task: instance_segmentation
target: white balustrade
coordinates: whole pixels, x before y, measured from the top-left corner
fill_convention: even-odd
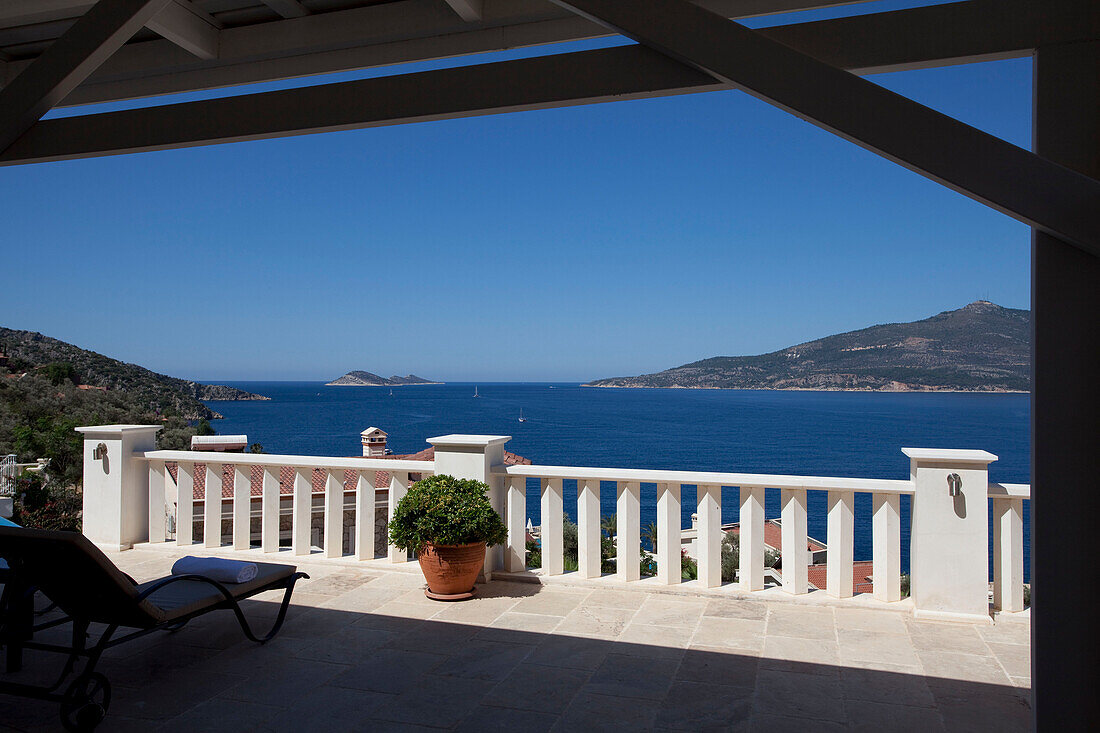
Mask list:
[[[753,592],[765,589],[765,490],[781,492],[782,590],[799,595],[812,591],[808,577],[807,491],[828,491],[826,595],[843,600],[854,594],[855,494],[872,494],[872,577],[874,598],[887,604],[901,600],[901,496],[912,496],[914,516],[950,529],[943,542],[954,542],[956,533],[973,555],[979,523],[957,524],[952,517],[966,518],[959,508],[964,499],[978,515],[987,495],[992,501],[994,607],[1006,613],[1024,609],[1023,502],[1031,496],[1028,485],[991,483],[983,491],[984,464],[994,457],[981,452],[905,449],[913,460],[913,476],[907,481],[707,472],[518,465],[501,465],[502,453],[488,454],[505,440],[500,436],[487,436],[484,478],[499,489],[508,536],[503,558],[506,572],[524,572],[526,564],[526,480],[534,477],[540,484],[543,575],[563,575],[564,480],[577,480],[578,578],[601,580],[601,481],[614,484],[616,515],[616,581],[634,581],[640,579],[641,484],[657,484],[657,582],[672,585],[680,583],[682,484],[697,486],[695,551],[698,570],[697,587],[713,589],[721,587],[722,491],[727,485],[739,491],[739,590]],[[354,557],[362,562],[374,560],[376,494],[375,471],[389,472],[388,518],[409,488],[411,474],[433,474],[434,462],[144,450],[134,450],[136,475],[110,478],[148,491],[140,516],[149,543],[165,543],[170,531],[166,519],[173,502],[176,508],[175,544],[189,547],[194,541],[196,465],[204,466],[203,545],[219,549],[224,520],[232,523],[232,550],[247,550],[251,546],[253,507],[258,506],[260,551],[277,552],[284,530],[279,517],[289,515],[290,552],[297,555],[310,554],[315,498],[323,504],[322,556],[342,558],[345,510],[355,509]],[[928,596],[938,585],[958,582],[926,562],[915,565],[913,583]],[[86,494],[98,490],[87,474],[103,470],[90,445],[85,452]],[[134,429],[128,425],[81,429],[94,437]],[[408,554],[391,546],[382,562],[405,562]],[[221,496],[225,471],[232,472],[232,503]],[[252,497],[252,467],[262,470],[260,497]],[[282,494],[281,471],[288,468],[293,477],[290,495]],[[314,497],[314,470],[323,471],[324,496]],[[962,499],[948,491],[955,472],[962,477]],[[354,471],[354,486],[345,485],[345,469]],[[471,441],[482,436],[448,436],[447,440]],[[925,534],[921,547],[930,547],[935,540]],[[968,568],[980,563],[970,556]],[[168,464],[175,463],[175,482]],[[914,523],[914,535],[925,530]],[[102,516],[118,521],[108,510]],[[917,486],[926,493],[914,497]]]

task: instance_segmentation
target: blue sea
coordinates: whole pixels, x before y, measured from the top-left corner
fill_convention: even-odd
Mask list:
[[[331,456],[361,455],[359,432],[374,425],[389,433],[389,446],[396,454],[412,453],[427,447],[426,438],[451,433],[501,434],[513,436],[506,448],[539,464],[908,479],[909,465],[901,447],[967,448],[988,450],[1000,458],[990,466],[991,481],[1029,483],[1029,395],[1017,394],[818,392],[582,388],[577,383],[448,383],[390,388],[327,387],[315,382],[233,382],[232,386],[271,397],[271,402],[209,402],[225,419],[212,423],[219,434],[245,434],[268,452]],[[855,559],[871,559],[871,495],[857,494]],[[826,541],[826,495],[809,491],[809,532],[815,538]],[[656,487],[642,484],[642,525],[656,520]],[[723,491],[723,522],[737,521],[738,491],[730,487]],[[528,482],[528,512],[536,525],[540,523],[537,481]],[[683,526],[688,528],[695,503],[695,490],[683,487]],[[903,498],[903,570],[908,570],[908,498]],[[576,520],[576,486],[565,482],[566,511]],[[1025,578],[1030,573],[1029,506],[1025,501]],[[779,517],[779,491],[767,491],[766,516]],[[614,513],[614,492],[602,491],[602,511]],[[527,422],[518,422],[521,408]]]

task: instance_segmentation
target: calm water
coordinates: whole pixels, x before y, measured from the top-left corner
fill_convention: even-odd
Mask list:
[[[902,446],[986,449],[1000,457],[990,468],[991,481],[1029,482],[1029,395],[734,391],[582,388],[575,384],[510,383],[477,385],[481,398],[473,398],[474,384],[451,384],[394,388],[392,398],[388,388],[325,387],[320,383],[284,382],[250,382],[231,385],[271,397],[271,402],[211,402],[210,406],[226,417],[213,425],[222,434],[244,433],[271,453],[347,456],[361,454],[359,432],[374,425],[389,433],[389,446],[396,453],[412,453],[426,447],[425,438],[452,433],[506,434],[514,437],[505,447],[540,464],[823,475],[897,479],[908,479],[908,460],[901,452]],[[870,495],[856,494],[856,559],[871,559]],[[824,492],[809,492],[809,534],[826,540],[826,498]],[[642,484],[642,524],[655,521],[656,489]],[[737,490],[723,491],[723,521],[737,521]],[[694,488],[683,487],[684,526],[688,527],[695,502]],[[538,487],[528,484],[528,513],[539,524]],[[908,500],[903,501],[903,568],[908,569]],[[767,491],[766,516],[779,517],[779,491]],[[566,506],[575,520],[575,483],[565,482]],[[614,513],[614,491],[602,491],[604,514]],[[1025,574],[1029,573],[1029,528],[1025,501]],[[528,422],[517,422],[521,407]]]

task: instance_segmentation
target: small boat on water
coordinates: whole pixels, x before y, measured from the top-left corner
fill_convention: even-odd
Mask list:
[[[392,388],[391,387],[389,394],[390,397],[394,396]]]
[[[475,392],[473,396],[474,398],[480,397],[479,393],[478,392],[478,388],[479,387],[475,386]]]
[[[518,421],[522,423],[527,422],[527,417],[526,419],[523,415],[522,407],[520,410],[520,414],[518,420]]]

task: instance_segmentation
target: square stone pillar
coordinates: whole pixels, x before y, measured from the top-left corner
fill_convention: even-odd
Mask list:
[[[504,463],[504,445],[512,436],[474,435],[451,434],[426,440],[435,448],[434,469],[435,475],[446,474],[458,478],[479,480],[489,485],[488,496],[493,507],[503,519],[506,515],[506,482],[504,476],[493,476],[491,469]],[[482,582],[490,580],[492,571],[504,567],[504,546],[487,548]]]
[[[96,544],[108,550],[129,549],[134,543],[147,541],[149,537],[149,474],[147,462],[134,454],[156,449],[155,434],[162,426],[128,425],[105,425],[75,428],[84,436],[83,459],[83,534]]]
[[[979,450],[962,450],[903,448],[902,452],[911,458],[911,476],[915,489],[913,497],[910,572],[910,589],[915,617],[992,622],[989,610],[988,464],[998,459],[995,455]]]

